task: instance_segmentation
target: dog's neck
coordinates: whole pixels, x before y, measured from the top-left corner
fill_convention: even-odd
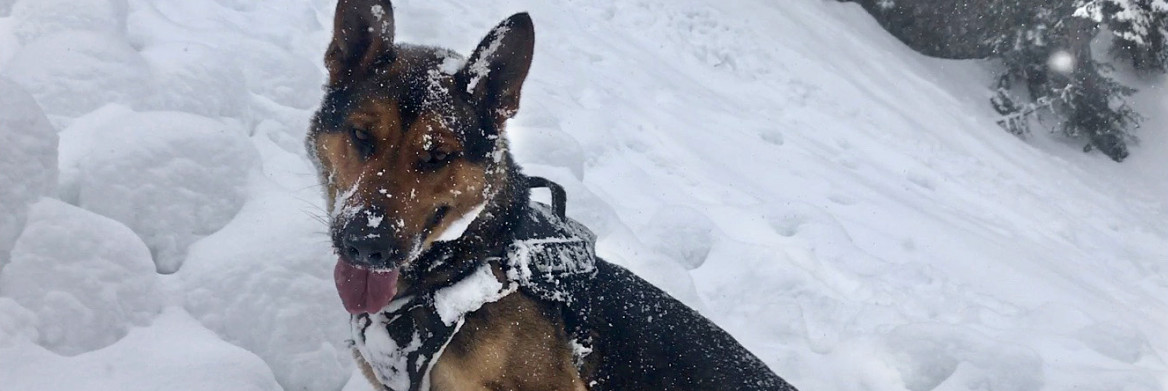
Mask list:
[[[527,213],[530,192],[524,177],[508,152],[504,149],[503,158],[492,167],[493,174],[488,180],[498,189],[489,194],[485,207],[477,218],[458,239],[434,243],[409,267],[403,270],[399,284],[399,295],[403,296],[432,291],[451,285],[490,259],[502,256],[515,237],[515,233],[522,221],[520,217]]]

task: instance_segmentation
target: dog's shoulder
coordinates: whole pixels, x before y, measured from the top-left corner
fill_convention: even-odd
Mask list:
[[[593,390],[619,390],[642,389],[671,390],[762,390],[795,391],[793,387],[776,375],[759,359],[735,340],[731,335],[697,312],[623,267],[598,259],[596,265],[597,272],[590,292],[595,355],[598,361]]]

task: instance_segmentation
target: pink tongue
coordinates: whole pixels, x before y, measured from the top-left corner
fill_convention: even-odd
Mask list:
[[[397,292],[397,281],[400,273],[398,269],[386,272],[377,272],[359,268],[339,259],[334,270],[334,278],[338,292],[347,311],[353,314],[369,313],[378,311],[388,305]]]

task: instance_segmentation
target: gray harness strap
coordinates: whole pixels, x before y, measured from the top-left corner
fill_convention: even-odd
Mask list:
[[[595,237],[586,227],[562,215],[562,205],[556,205],[557,211],[542,203],[532,202],[528,213],[517,226],[516,238],[501,258],[484,259],[478,268],[447,287],[415,296],[396,299],[380,313],[355,315],[351,319],[354,346],[369,364],[385,388],[390,391],[424,391],[429,389],[429,371],[462,325],[465,315],[520,289],[543,300],[562,303],[571,316],[566,316],[574,340],[577,366],[591,349],[584,320],[589,312],[588,301],[577,298],[577,292],[585,292],[596,272],[594,247]]]

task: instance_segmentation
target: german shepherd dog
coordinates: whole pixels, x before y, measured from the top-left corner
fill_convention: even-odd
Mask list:
[[[396,298],[413,297],[450,287],[478,266],[501,279],[507,273],[494,263],[516,238],[518,222],[533,212],[528,190],[533,180],[522,175],[508,151],[504,125],[519,109],[520,91],[532,60],[535,30],[527,13],[515,14],[493,28],[466,60],[448,49],[395,43],[393,9],[389,0],[340,0],[336,8],[334,33],[324,59],[328,72],[327,90],[305,143],[326,192],[332,243],[339,257],[335,270],[339,295],[355,320],[386,312]],[[410,377],[406,388],[388,385],[374,358],[356,347],[353,354],[366,377],[379,389],[490,390],[795,390],[722,329],[664,292],[622,268],[596,258],[586,281],[574,292],[587,307],[553,300],[530,289],[516,289],[465,313],[456,330],[438,349],[422,380]],[[588,345],[583,353],[574,330],[586,330]],[[439,266],[429,255],[441,246],[447,255]]]

